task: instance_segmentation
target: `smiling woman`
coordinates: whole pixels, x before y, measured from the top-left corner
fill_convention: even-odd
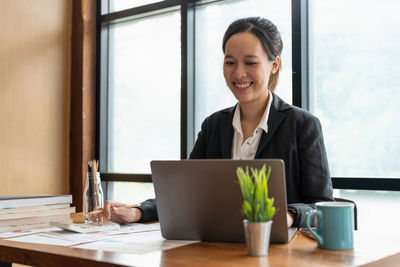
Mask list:
[[[287,195],[289,215],[288,225],[303,226],[305,213],[313,208],[313,202],[324,200],[333,200],[332,193],[332,186],[321,127],[318,119],[307,111],[290,105],[273,93],[277,83],[280,66],[280,57],[283,46],[280,33],[275,25],[269,20],[258,17],[251,17],[234,21],[225,32],[223,43],[223,50],[225,54],[224,67],[224,75],[226,83],[238,101],[236,106],[216,112],[205,119],[190,158],[221,158],[244,159],[279,158],[284,160],[285,164]]]
[[[285,102],[277,95],[272,92],[276,85],[278,77],[282,44],[280,33],[271,21],[258,17],[251,17],[234,21],[228,28],[224,36],[223,49],[225,53],[224,70],[225,81],[238,102],[235,106],[216,112],[204,120],[196,142],[190,155],[191,159],[223,158],[240,159],[257,159],[280,158],[285,162],[286,181],[288,210],[288,226],[304,226],[305,213],[313,208],[313,203],[320,201],[333,201],[332,187],[320,123],[318,119],[307,111],[290,105]],[[151,199],[142,203],[139,213],[135,208],[131,212],[128,222],[153,220],[157,220],[157,211],[155,199]],[[107,202],[106,213],[98,216],[106,216],[109,212],[113,213],[113,207],[121,204],[114,202]],[[113,218],[120,221],[117,214]]]
[[[237,99],[243,104],[247,103],[251,104],[254,101],[258,100],[264,102],[268,99],[268,91],[264,88],[268,88],[270,79],[278,71],[280,59],[277,55],[273,61],[269,60],[265,52],[259,39],[254,35],[248,32],[244,32],[235,35],[226,43],[225,50],[224,68],[223,69],[226,82],[228,86]]]

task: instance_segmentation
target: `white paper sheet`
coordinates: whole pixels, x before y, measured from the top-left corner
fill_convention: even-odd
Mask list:
[[[7,240],[19,242],[24,242],[42,244],[52,245],[69,246],[76,244],[76,242],[74,241],[68,240],[64,240],[46,237],[47,236],[42,236],[39,234],[33,234],[31,235],[27,235],[14,238],[7,239]]]
[[[169,249],[194,243],[198,242],[200,241],[169,240],[165,240],[161,235],[161,231],[149,231],[145,232],[141,232],[123,235],[118,237],[106,240],[95,242],[74,246],[74,247],[86,249],[97,250],[110,251],[123,253],[142,254],[163,250]]]
[[[58,239],[74,241],[78,244],[96,241],[103,240],[130,233],[152,231],[156,231],[161,229],[159,223],[151,224],[132,223],[132,224],[121,225],[121,227],[119,230],[115,230],[100,232],[86,233],[86,234],[67,231],[48,232],[40,235],[45,236],[51,238],[58,238]]]
[[[60,231],[60,229],[55,227],[50,227],[48,228],[42,228],[25,230],[13,231],[8,232],[4,232],[0,233],[0,238],[7,238],[16,237],[24,235],[39,233],[46,232],[56,231]]]
[[[30,235],[19,236],[7,238],[7,240],[22,242],[66,246],[72,246],[85,249],[109,251],[125,253],[142,254],[169,249],[194,243],[199,241],[165,240],[161,235],[159,224],[136,224],[121,225],[120,229],[111,231],[83,234],[60,230],[59,228],[48,228],[56,231],[46,232],[42,232],[46,229],[39,229],[31,230]]]
[[[107,231],[101,232],[96,232],[84,234],[61,230],[60,228],[48,228],[54,230],[50,232],[48,231],[44,233],[39,231],[41,229],[35,229],[39,232],[31,237],[24,237],[14,238],[12,236],[6,239],[9,240],[19,242],[25,242],[46,244],[53,245],[69,246],[81,244],[91,242],[112,239],[124,235],[138,232],[159,231],[160,227],[159,223],[153,224],[145,224],[135,223],[131,224],[121,225],[121,228],[118,230]]]

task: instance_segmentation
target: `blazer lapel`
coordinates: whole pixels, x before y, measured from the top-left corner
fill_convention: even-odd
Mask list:
[[[232,158],[232,149],[233,135],[234,133],[232,123],[233,118],[236,107],[236,104],[235,106],[227,111],[228,113],[226,117],[226,118],[221,125],[221,150],[222,158],[228,158],[226,159]]]
[[[263,132],[261,139],[256,152],[255,158],[259,158],[261,153],[269,142],[271,141],[271,139],[277,130],[279,126],[283,121],[286,117],[286,115],[280,111],[291,109],[290,105],[286,103],[275,94],[273,94],[273,102],[271,106],[267,124],[268,124],[268,133]]]

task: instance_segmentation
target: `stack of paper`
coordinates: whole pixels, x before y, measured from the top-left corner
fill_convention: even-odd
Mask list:
[[[49,227],[49,222],[54,221],[71,223],[70,214],[75,212],[75,207],[70,207],[72,200],[72,195],[35,195],[33,196],[0,196],[0,232],[5,232],[17,230],[34,229],[34,228]]]

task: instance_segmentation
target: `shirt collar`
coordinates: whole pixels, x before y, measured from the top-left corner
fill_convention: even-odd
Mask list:
[[[268,123],[267,125],[269,114],[270,109],[273,99],[273,95],[269,90],[269,96],[267,105],[263,115],[256,129],[260,128],[264,130],[267,134],[268,132]],[[240,106],[239,103],[236,107],[232,123],[233,128],[239,133],[243,136],[242,131],[240,120]]]

